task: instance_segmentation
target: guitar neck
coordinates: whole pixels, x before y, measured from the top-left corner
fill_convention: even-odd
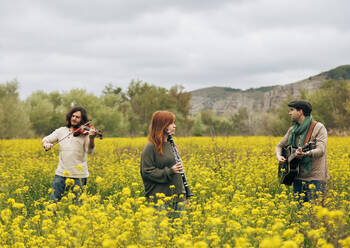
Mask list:
[[[302,148],[302,152],[306,152],[311,150],[311,145],[309,142],[307,145]],[[288,158],[288,162],[289,162],[296,158],[296,149],[293,153],[292,152]]]

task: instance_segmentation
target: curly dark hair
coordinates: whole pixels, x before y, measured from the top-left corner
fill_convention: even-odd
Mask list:
[[[76,107],[74,107],[67,113],[66,118],[66,125],[69,129],[72,125],[71,122],[71,118],[73,114],[74,113],[80,111],[81,113],[81,123],[80,121],[79,126],[89,121],[88,114],[87,116],[87,112],[84,107],[78,106]]]

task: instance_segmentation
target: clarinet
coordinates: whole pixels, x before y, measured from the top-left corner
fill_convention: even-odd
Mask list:
[[[173,152],[175,156],[176,163],[182,163],[182,161],[179,155],[172,136],[170,132],[168,130],[168,139],[171,145]],[[193,196],[193,194],[190,189],[188,185],[187,179],[186,176],[184,169],[182,169],[181,174],[183,182],[184,187],[186,192],[186,198]]]

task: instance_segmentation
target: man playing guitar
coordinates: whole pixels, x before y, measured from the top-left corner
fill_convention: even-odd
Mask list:
[[[325,188],[326,182],[329,178],[326,149],[327,145],[327,131],[323,124],[319,122],[312,124],[313,120],[311,115],[312,107],[310,103],[306,101],[301,100],[297,101],[293,101],[288,104],[290,108],[289,114],[292,122],[295,124],[290,128],[282,139],[278,144],[275,151],[279,163],[285,163],[287,158],[282,155],[282,149],[285,147],[290,146],[295,149],[295,156],[300,159],[299,168],[299,174],[293,179],[293,191],[296,196],[300,195],[303,192],[305,196],[301,199],[305,202],[311,200],[318,195],[313,193],[311,188],[314,188],[316,192],[320,192],[325,193]],[[311,125],[314,125],[309,140],[312,145],[312,149],[306,152],[302,150],[309,129]]]

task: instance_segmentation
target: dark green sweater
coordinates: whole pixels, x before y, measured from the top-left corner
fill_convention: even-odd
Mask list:
[[[167,196],[171,196],[174,194],[185,194],[185,191],[181,175],[179,174],[175,174],[171,168],[176,162],[174,154],[171,147],[171,144],[168,142],[163,143],[163,154],[161,155],[157,152],[153,143],[149,142],[144,148],[141,158],[141,174],[144,184],[146,197],[154,196],[158,193],[163,193]],[[175,186],[175,189],[170,189],[171,184]]]

